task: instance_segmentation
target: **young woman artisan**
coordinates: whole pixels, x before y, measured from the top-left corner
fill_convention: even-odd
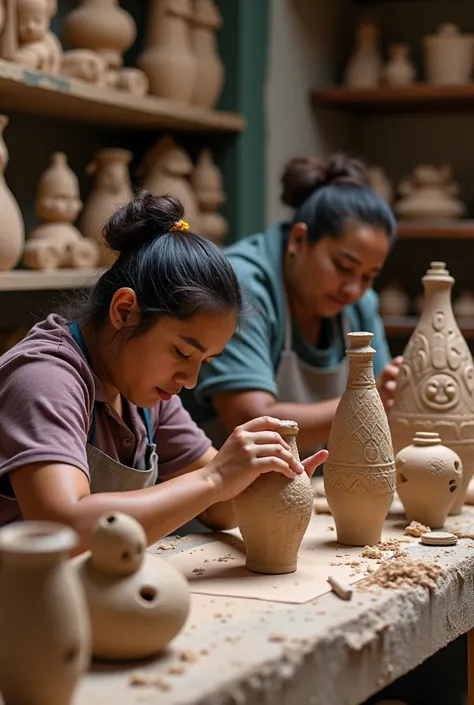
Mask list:
[[[212,242],[188,231],[181,204],[175,197],[155,197],[147,192],[112,216],[104,230],[109,246],[120,253],[115,263],[98,281],[81,311],[70,323],[55,314],[33,327],[28,336],[0,359],[0,406],[2,413],[0,452],[0,525],[19,518],[59,521],[72,526],[82,537],[78,552],[87,548],[91,526],[105,511],[120,510],[133,516],[144,526],[150,543],[168,534],[196,516],[211,529],[235,526],[230,500],[262,473],[274,470],[290,477],[303,471],[278,433],[280,420],[264,416],[239,426],[218,453],[183,408],[177,395],[182,387],[193,388],[202,364],[219,356],[236,328],[241,307],[241,292],[231,265]],[[323,452],[304,463],[309,475],[326,456]]]
[[[226,251],[244,291],[256,303],[257,313],[239,329],[221,356],[202,369],[196,391],[183,397],[185,405],[218,447],[233,427],[261,414],[294,419],[299,425],[298,445],[304,452],[326,442],[337,405],[347,381],[346,332],[360,330],[373,331],[374,364],[378,387],[387,408],[391,403],[401,359],[391,360],[378,309],[377,296],[371,288],[384,263],[395,231],[395,221],[388,205],[367,186],[367,173],[360,162],[336,155],[327,165],[310,158],[293,159],[284,170],[282,201],[296,209],[292,222],[274,224],[263,233],[244,238]]]

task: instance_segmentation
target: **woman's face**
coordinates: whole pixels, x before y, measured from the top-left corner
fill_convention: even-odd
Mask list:
[[[201,365],[221,354],[226,344],[234,333],[237,322],[236,311],[228,312],[199,312],[183,322],[168,316],[161,317],[145,334],[117,341],[115,352],[109,351],[107,363],[107,373],[113,386],[127,399],[138,407],[150,408],[160,400],[167,400],[174,394],[178,394],[183,387],[190,389],[196,385]],[[115,328],[120,317],[126,318],[126,311],[116,311],[113,315],[119,316],[114,320],[111,316],[111,320]],[[128,316],[129,325],[133,325],[134,315],[133,310]]]
[[[290,292],[295,297],[300,308],[304,307],[308,315],[328,318],[336,316],[345,306],[357,302],[372,285],[382,268],[389,250],[389,240],[384,229],[350,222],[340,236],[324,236],[314,246],[309,242],[307,236],[307,228],[305,224],[294,224],[290,235],[287,252],[286,269]]]

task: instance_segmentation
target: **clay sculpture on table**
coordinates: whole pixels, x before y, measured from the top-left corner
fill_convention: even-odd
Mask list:
[[[9,188],[5,180],[4,173],[8,163],[9,156],[7,148],[3,138],[3,131],[7,126],[9,121],[8,117],[4,115],[0,115],[0,271],[4,271],[12,269],[19,261],[23,250],[25,229],[22,216],[17,202]]]
[[[416,431],[426,431],[439,433],[443,444],[452,449],[461,459],[463,470],[461,487],[449,514],[457,514],[461,512],[468,484],[474,472],[474,368],[472,356],[457,324],[451,307],[451,291],[455,280],[447,270],[444,262],[432,262],[423,280],[425,297],[422,315],[403,353],[404,360],[399,372],[393,406],[388,414],[395,453],[410,444]]]
[[[69,705],[78,681],[88,668],[90,660],[90,629],[87,606],[83,590],[71,565],[66,559],[77,543],[77,535],[68,527],[48,522],[26,521],[5,526],[0,531],[0,621],[1,629],[0,652],[0,689],[5,705]]]
[[[462,476],[462,464],[458,455],[442,444],[438,433],[417,431],[414,436],[412,445],[405,447],[398,452],[395,459],[396,463],[397,491],[405,510],[407,522],[416,521],[433,529],[439,529],[443,527],[449,512],[460,489]]]
[[[186,579],[167,562],[155,555],[145,553],[146,545],[146,535],[140,524],[134,518],[119,512],[102,515],[93,529],[91,539],[91,551],[74,559],[74,567],[84,588],[89,608],[92,632],[92,651],[95,658],[116,660],[146,658],[163,650],[181,630],[187,619],[190,606],[190,591]]]
[[[351,346],[346,352],[349,357],[350,371],[346,389],[339,403],[330,432],[328,447],[329,456],[324,465],[324,482],[327,500],[335,521],[338,543],[360,546],[376,544],[381,538],[382,528],[392,502],[395,490],[395,469],[394,456],[387,417],[375,382],[372,359],[376,351],[370,344],[374,334],[367,332],[354,332],[348,334]]]
[[[233,501],[234,510],[244,542],[247,555],[246,567],[253,572],[269,574],[281,574],[294,572],[297,568],[298,551],[311,518],[313,507],[313,493],[310,479],[305,472],[290,479],[277,472],[271,472],[261,475],[237,497]],[[299,429],[295,421],[282,422],[279,433],[290,446],[293,456],[299,461],[296,437]]]

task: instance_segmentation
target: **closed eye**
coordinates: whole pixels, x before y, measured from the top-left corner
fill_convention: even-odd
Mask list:
[[[184,354],[184,353],[175,346],[175,352],[178,358],[181,359],[188,360],[191,358],[191,354],[189,355]]]

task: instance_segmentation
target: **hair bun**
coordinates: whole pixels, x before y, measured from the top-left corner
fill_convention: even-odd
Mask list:
[[[299,208],[308,197],[317,189],[324,186],[350,183],[360,185],[369,185],[369,178],[367,170],[362,161],[350,158],[343,154],[339,153],[330,158],[326,165],[322,160],[312,157],[300,157],[294,158],[288,162],[284,169],[281,181],[283,189],[280,200],[285,204],[295,209]]]
[[[116,210],[109,219],[103,229],[103,237],[109,248],[114,251],[121,252],[131,251],[139,248],[158,237],[170,231],[171,227],[184,216],[184,207],[181,201],[175,196],[169,194],[158,196],[153,195],[150,191],[141,190],[132,201]]]

